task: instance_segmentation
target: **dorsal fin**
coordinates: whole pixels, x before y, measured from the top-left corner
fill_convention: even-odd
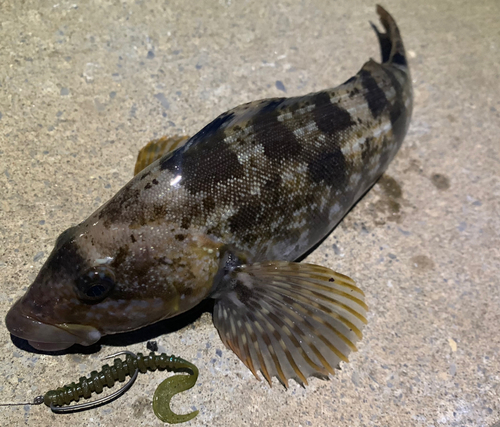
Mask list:
[[[139,151],[133,174],[136,175],[145,168],[158,159],[184,145],[189,138],[188,136],[183,136],[175,135],[170,137],[165,136],[158,139],[152,140],[149,142]]]

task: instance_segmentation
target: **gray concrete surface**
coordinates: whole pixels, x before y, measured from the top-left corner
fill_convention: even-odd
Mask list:
[[[208,313],[179,330],[157,337],[161,349],[193,361],[201,370],[196,389],[175,398],[173,406],[179,412],[201,409],[191,426],[490,426],[500,419],[500,293],[498,284],[500,271],[500,25],[500,2],[453,0],[431,1],[387,0],[383,3],[398,21],[409,53],[415,92],[414,118],[406,142],[385,176],[308,259],[352,276],[366,292],[370,307],[369,324],[359,350],[331,381],[313,379],[305,390],[293,382],[287,391],[276,382],[272,388],[256,379],[221,342]],[[0,401],[24,401],[100,367],[103,356],[122,349],[145,350],[144,341],[124,346],[106,344],[92,354],[71,353],[57,356],[32,353],[14,345],[2,321],[10,305],[24,293],[51,250],[58,233],[86,217],[131,178],[136,153],[148,140],[166,134],[192,134],[220,113],[241,103],[265,97],[301,94],[339,84],[356,72],[370,56],[379,59],[377,41],[367,21],[377,21],[374,2],[358,0],[268,1],[215,0],[203,1],[0,1]],[[142,375],[129,393],[105,408],[66,416],[55,416],[45,407],[0,407],[0,425],[105,426],[161,425],[151,410],[152,393],[166,374]]]

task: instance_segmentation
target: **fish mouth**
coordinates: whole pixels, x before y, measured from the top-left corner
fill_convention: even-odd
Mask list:
[[[27,340],[30,345],[37,350],[46,351],[57,351],[64,350],[70,347],[74,344],[78,344],[88,346],[98,341],[101,337],[101,333],[94,327],[86,325],[72,324],[63,323],[57,324],[50,324],[44,323],[30,316],[23,313],[20,299],[12,307],[7,314],[5,321],[7,328],[12,335]]]

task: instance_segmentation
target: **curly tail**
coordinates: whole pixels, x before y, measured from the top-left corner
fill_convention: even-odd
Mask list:
[[[378,29],[376,25],[370,22],[378,37],[381,49],[382,61],[384,63],[396,64],[402,66],[407,66],[406,54],[401,36],[397,24],[391,15],[381,6],[377,5],[376,10],[380,18],[382,24],[386,31],[385,33],[381,33]]]

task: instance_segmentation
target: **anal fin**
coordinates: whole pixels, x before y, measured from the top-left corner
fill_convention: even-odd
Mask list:
[[[352,351],[356,351],[355,343],[362,338],[362,329],[366,322],[366,306],[363,293],[350,278],[324,267],[308,264],[276,261],[241,266],[236,268],[225,276],[213,296],[216,300],[214,315],[214,322],[224,343],[231,348],[258,379],[257,370],[261,371],[270,384],[272,376],[276,376],[286,387],[291,377],[304,386],[309,376],[327,377],[329,373],[333,374],[340,361],[348,361],[347,356]]]
[[[158,139],[152,140],[149,142],[139,151],[134,170],[134,176],[158,159],[184,145],[189,138],[188,136],[180,136],[177,135],[170,137],[165,136]]]

